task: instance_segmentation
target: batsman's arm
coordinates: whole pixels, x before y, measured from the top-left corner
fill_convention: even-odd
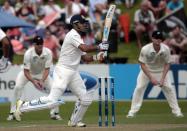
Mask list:
[[[81,59],[87,62],[97,61],[98,62],[103,62],[105,60],[104,53],[105,52],[100,52],[96,54],[92,56],[93,55],[87,55],[89,54],[82,55]]]
[[[91,44],[92,45],[80,44],[78,47],[81,51],[86,52],[93,52],[99,50],[98,46]]]

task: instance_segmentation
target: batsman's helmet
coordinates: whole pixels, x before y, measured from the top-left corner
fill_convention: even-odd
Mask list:
[[[159,39],[163,40],[163,36],[162,32],[157,30],[158,31],[154,31],[152,34],[152,38]]]
[[[43,38],[39,36],[35,36],[33,40],[34,44],[37,45],[43,45]]]
[[[89,21],[87,20],[81,15],[77,14],[77,15],[72,16],[70,22],[71,26],[72,25],[79,22],[80,23],[85,23]]]

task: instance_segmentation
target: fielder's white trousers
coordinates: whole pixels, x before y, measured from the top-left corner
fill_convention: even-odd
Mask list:
[[[29,81],[25,76],[23,71],[21,71],[18,75],[16,79],[16,86],[15,84],[14,94],[11,101],[11,107],[10,112],[14,112],[15,110],[15,108],[16,102],[19,98],[20,100],[23,92],[23,90],[25,86]],[[45,81],[44,83],[44,87],[45,87],[50,90],[52,85],[52,82],[49,76]],[[59,107],[55,108],[51,110],[51,114],[57,113],[59,112],[59,108],[57,108]],[[37,79],[41,79],[42,75],[43,74],[38,74],[36,75],[32,75],[32,77]]]
[[[145,75],[143,71],[141,70],[139,74],[137,79],[137,83],[136,87],[134,91],[131,105],[131,109],[130,109],[129,113],[134,113],[138,112],[142,104],[144,93],[147,87],[149,82],[150,82],[149,78]],[[171,84],[170,78],[168,73],[165,79],[164,86],[162,87],[161,88],[172,110],[172,113],[180,113],[181,111],[181,109],[180,109],[177,101],[176,94],[174,87]],[[160,81],[162,74],[162,72],[158,72],[160,73],[151,73],[155,79],[156,78],[159,82]]]

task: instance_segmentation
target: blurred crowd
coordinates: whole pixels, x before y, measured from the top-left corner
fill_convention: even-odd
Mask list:
[[[87,34],[83,34],[83,38],[86,44],[96,44],[100,42],[102,38],[103,25],[106,13],[111,3],[122,4],[124,8],[131,9],[137,1],[135,0],[59,0],[57,1],[63,3],[59,5],[56,0],[5,0],[1,8],[1,9],[9,14],[14,15],[26,21],[35,25],[35,28],[9,28],[6,32],[10,39],[13,47],[12,49],[14,53],[19,54],[23,54],[32,44],[32,40],[34,36],[39,35],[44,38],[44,46],[52,50],[54,60],[58,59],[58,55],[65,36],[67,32],[71,29],[70,20],[71,17],[76,14],[81,14],[89,20],[89,25],[90,29]],[[116,43],[116,37],[118,38],[122,36],[128,36],[129,30],[128,28],[132,27],[136,35],[137,45],[140,49],[143,45],[145,36],[151,40],[151,33],[155,30],[159,28],[157,22],[164,16],[171,13],[179,8],[184,8],[184,4],[182,0],[142,0],[138,10],[135,11],[133,23],[128,21],[129,17],[130,16],[121,14],[121,10],[117,8],[116,12],[113,20],[111,29],[113,33],[111,37],[113,43]],[[184,29],[180,24],[176,23],[172,25],[170,21],[170,29],[166,38],[164,43],[168,45],[171,50],[172,56],[172,62],[176,64],[179,63],[187,63],[187,38]],[[124,42],[129,42],[128,37]],[[129,12],[124,12],[127,14]],[[110,48],[115,48],[111,46]],[[63,5],[63,7],[59,6]]]
[[[161,30],[163,29],[163,33],[167,34],[165,38],[164,42],[171,50],[171,60],[173,64],[186,63],[187,61],[187,37],[185,32],[184,32],[186,28],[185,26],[186,22],[186,17],[184,22],[179,19],[181,18],[174,17],[175,12],[180,9],[184,9],[184,4],[182,0],[143,0],[140,5],[140,9],[138,9],[135,13],[134,19],[135,25],[135,32],[136,34],[138,47],[141,48],[142,46],[142,36],[146,34],[149,38],[151,41],[151,35],[153,31],[158,29]],[[168,18],[168,19],[161,21],[161,18],[168,15],[173,14],[173,16]],[[167,29],[169,30],[164,30],[165,27],[169,28]],[[183,17],[185,17],[186,16],[184,14]],[[157,25],[162,24],[159,26]],[[165,23],[162,22],[164,21]]]
[[[38,35],[44,37],[44,46],[52,50],[54,59],[58,58],[59,51],[62,44],[65,36],[67,32],[71,29],[70,20],[71,17],[76,14],[81,14],[89,20],[89,25],[90,29],[88,33],[82,35],[84,40],[86,44],[96,44],[100,42],[102,37],[102,32],[105,16],[111,2],[114,2],[114,0],[88,0],[90,1],[84,0],[57,0],[59,1],[51,0],[4,0],[3,4],[0,9],[7,13],[18,17],[24,20],[29,23],[36,25],[35,28],[28,27],[20,28],[9,28],[6,32],[10,39],[13,46],[13,52],[17,54],[22,54],[33,44],[32,39],[33,41],[34,36]],[[61,2],[61,4],[57,4],[57,2]],[[59,6],[63,4],[63,7]],[[119,10],[117,10],[117,11],[119,15]],[[117,26],[117,22],[116,25]]]

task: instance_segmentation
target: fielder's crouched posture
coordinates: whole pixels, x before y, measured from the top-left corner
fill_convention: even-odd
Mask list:
[[[49,72],[50,68],[52,65],[52,52],[48,49],[44,47],[43,46],[43,40],[41,37],[37,36],[36,36],[33,41],[34,47],[31,48],[27,50],[24,56],[23,69],[18,75],[16,79],[16,83],[13,97],[11,103],[11,108],[10,113],[7,119],[9,121],[13,120],[15,118],[14,117],[13,113],[15,112],[16,102],[17,100],[21,98],[25,85],[30,81],[35,87],[41,90],[45,87],[46,88],[49,90],[51,89],[52,83],[51,79],[49,76]],[[53,108],[50,113],[51,119],[57,120],[61,120],[61,118],[59,114],[59,108],[57,107]]]
[[[92,56],[85,53],[98,50],[100,51],[104,51],[108,50],[109,45],[105,42],[106,43],[101,43],[97,46],[93,45],[86,45],[81,37],[82,32],[86,32],[88,29],[88,21],[84,19],[81,15],[73,15],[70,21],[71,26],[74,28],[67,33],[62,46],[60,56],[53,73],[53,82],[52,87],[50,91],[50,93],[47,97],[43,97],[39,99],[40,104],[41,103],[53,103],[58,101],[58,100],[64,92],[67,86],[77,97],[80,100],[75,103],[75,108],[68,123],[68,126],[73,126],[84,127],[87,125],[86,124],[82,122],[82,119],[89,106],[92,102],[92,98],[91,96],[87,91],[83,80],[82,80],[78,70],[77,71],[81,59],[87,62],[90,62],[96,60],[100,61],[104,60],[104,52],[100,52],[96,55]],[[14,114],[18,122],[21,118],[21,108],[26,106],[27,105],[33,102],[24,102],[20,100],[18,102],[17,100],[17,105],[16,110]],[[27,109],[29,110],[29,106]]]
[[[163,37],[161,32],[159,31],[154,31],[152,35],[152,43],[145,45],[141,50],[141,52],[139,58],[139,62],[141,66],[141,70],[138,76],[137,81],[137,85],[134,91],[131,107],[130,111],[128,113],[127,118],[131,118],[135,116],[135,115],[139,110],[142,104],[144,92],[149,82],[150,82],[155,86],[159,86],[162,90],[172,110],[172,113],[177,117],[183,117],[181,110],[178,105],[175,91],[171,83],[169,76],[168,71],[170,67],[170,51],[168,47],[162,43]]]

